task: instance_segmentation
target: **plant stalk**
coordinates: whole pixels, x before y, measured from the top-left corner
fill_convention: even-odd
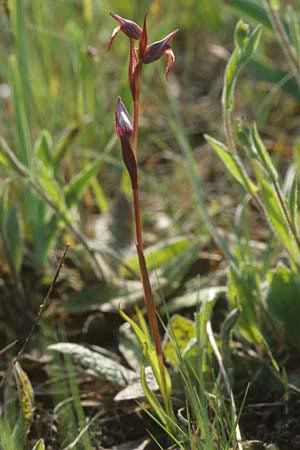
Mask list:
[[[278,15],[276,11],[274,11],[270,5],[268,0],[262,0],[268,13],[269,18],[271,22],[275,33],[284,53],[293,72],[299,87],[300,87],[300,81],[299,76],[300,74],[298,62],[294,54],[287,34]]]
[[[227,145],[231,150],[239,156],[235,142],[232,124],[231,112],[226,108],[223,108],[224,129],[226,137]],[[251,196],[259,210],[266,216],[266,212],[263,204],[260,199],[255,193],[251,193]]]
[[[238,153],[237,150],[235,143],[232,126],[231,112],[225,107],[224,109],[223,107],[224,128],[228,147],[235,153]]]
[[[137,64],[136,71],[136,77],[135,86],[136,90],[135,92],[135,96],[133,100],[134,106],[134,118],[133,127],[132,148],[133,152],[137,160],[138,133],[139,127],[139,120],[140,98],[140,94],[142,82],[142,65],[140,62]]]
[[[159,329],[157,314],[157,310],[154,299],[151,286],[146,262],[144,254],[144,247],[142,231],[141,213],[140,208],[138,182],[137,187],[132,189],[133,193],[134,213],[136,233],[136,244],[139,262],[141,280],[143,288],[145,305],[147,310],[147,314],[149,319],[149,323],[158,361],[162,387],[161,385],[162,394],[165,404],[166,409],[169,410],[168,400],[165,394],[167,391],[167,386],[161,339]],[[139,120],[140,96],[142,81],[142,63],[139,62],[136,67],[135,90],[135,95],[133,96],[134,110],[133,135],[132,138],[132,148],[134,155],[137,161],[137,148],[138,142]]]
[[[142,229],[139,199],[139,193],[138,188],[133,190],[134,212],[136,231],[136,246],[138,255],[140,270],[140,274],[143,288],[145,305],[147,310],[147,314],[149,319],[149,323],[158,361],[162,386],[161,385],[163,399],[164,399],[166,408],[168,408],[168,404],[165,395],[167,391],[167,387],[164,362],[163,359],[163,353],[157,316],[157,310],[154,299],[150,282],[149,275],[143,250],[144,246],[142,234]]]

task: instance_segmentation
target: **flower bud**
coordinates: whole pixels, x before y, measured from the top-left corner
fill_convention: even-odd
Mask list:
[[[119,138],[123,137],[130,138],[133,133],[133,126],[128,112],[120,97],[117,98],[115,116],[116,120],[115,125],[115,130]]]
[[[117,134],[120,139],[123,160],[125,165],[127,169],[131,180],[132,188],[136,190],[138,185],[137,170],[137,166],[136,159],[131,146],[130,139],[133,132],[133,128],[130,117],[127,110],[120,97],[117,98],[115,115],[116,119],[115,126],[115,130]]]
[[[241,49],[242,50],[245,46],[248,40],[250,29],[249,25],[245,22],[243,20],[239,20],[239,21],[236,26],[234,36],[235,45]]]

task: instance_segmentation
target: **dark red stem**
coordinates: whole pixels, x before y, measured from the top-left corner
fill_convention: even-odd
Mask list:
[[[139,124],[139,113],[140,99],[140,95],[142,80],[142,64],[140,61],[137,65],[136,70],[135,91],[135,97],[133,101],[134,105],[134,118],[133,127],[132,148],[135,156],[137,159],[138,132]]]

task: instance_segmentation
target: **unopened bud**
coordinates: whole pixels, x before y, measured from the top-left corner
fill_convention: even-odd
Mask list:
[[[248,39],[250,31],[250,28],[248,24],[242,20],[239,20],[239,21],[236,26],[235,30],[234,39],[236,46],[240,48],[241,49],[243,49]]]
[[[120,97],[118,97],[116,103],[116,107],[115,116],[116,120],[115,125],[115,129],[118,136],[119,137],[130,137],[133,133],[133,126],[128,112]]]

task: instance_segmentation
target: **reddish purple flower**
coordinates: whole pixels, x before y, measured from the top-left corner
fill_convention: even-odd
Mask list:
[[[176,29],[170,33],[161,40],[148,45],[147,46],[143,56],[143,63],[148,64],[153,62],[161,58],[162,56],[167,55],[168,59],[166,70],[166,78],[174,65],[175,57],[173,51],[170,45],[170,43],[173,38],[178,31],[178,29]]]
[[[110,14],[119,24],[113,31],[109,44],[108,49],[109,51],[116,35],[121,31],[131,39],[133,39],[137,40],[141,37],[142,31],[141,27],[137,24],[131,20],[125,19],[118,15],[111,12],[110,13]]]
[[[116,118],[115,126],[115,130],[119,138],[123,137],[130,138],[133,133],[133,126],[128,112],[125,106],[122,101],[120,95],[117,99],[116,104],[115,118]]]
[[[116,119],[115,126],[115,130],[119,138],[120,138],[122,153],[123,160],[126,167],[130,176],[132,187],[134,190],[137,189],[138,183],[137,170],[137,166],[136,159],[133,152],[130,141],[130,138],[133,132],[133,127],[127,110],[120,97],[117,98],[115,115]]]

